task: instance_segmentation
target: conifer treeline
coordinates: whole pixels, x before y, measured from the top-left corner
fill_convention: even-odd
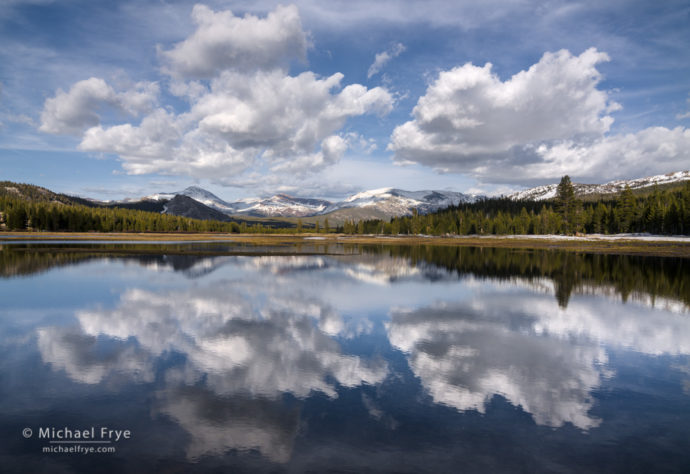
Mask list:
[[[584,203],[576,199],[568,189],[571,185],[568,178],[562,194],[560,188],[556,199],[542,202],[528,201],[514,201],[508,198],[485,199],[474,203],[467,203],[424,215],[414,212],[412,216],[392,218],[389,222],[380,220],[350,221],[344,224],[342,231],[348,234],[377,234],[478,235],[603,233],[608,234],[635,232],[646,232],[654,234],[681,235],[690,235],[690,181],[679,190],[661,191],[655,188],[648,196],[636,196],[628,187],[615,199]]]
[[[268,228],[260,224],[250,225],[243,223],[193,219],[153,212],[116,208],[92,207],[81,205],[67,205],[59,202],[31,201],[16,197],[4,195],[0,197],[0,224],[5,224],[5,229],[12,230],[61,231],[82,232],[219,232],[231,233],[250,232],[277,232],[278,230]]]
[[[243,223],[193,219],[159,213],[119,208],[94,207],[76,203],[68,203],[51,200],[36,200],[7,193],[0,193],[0,223],[6,230],[22,230],[94,232],[215,232],[236,233],[253,232],[270,233],[329,232],[333,230],[350,234],[393,234],[462,235],[555,234],[649,232],[653,234],[690,235],[690,181],[680,189],[661,191],[655,188],[648,196],[637,196],[627,187],[617,198],[584,203],[575,198],[569,178],[565,176],[561,182],[556,199],[541,202],[529,201],[516,201],[506,198],[494,198],[459,205],[425,215],[414,212],[412,216],[395,217],[389,220],[348,221],[332,230],[326,219],[322,228],[317,221],[314,227],[304,228],[300,220],[293,228],[274,229],[260,224],[250,225]]]

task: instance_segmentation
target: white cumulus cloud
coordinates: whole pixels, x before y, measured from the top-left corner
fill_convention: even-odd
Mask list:
[[[620,105],[610,100],[606,92],[597,88],[603,77],[597,69],[598,64],[610,60],[607,54],[591,48],[576,57],[567,50],[544,54],[538,63],[504,81],[492,72],[492,64],[479,67],[469,63],[440,73],[413,109],[413,119],[397,127],[392,134],[388,149],[395,152],[395,160],[400,163],[420,163],[444,172],[469,173],[485,181],[493,182],[553,180],[565,174],[598,180],[628,177],[642,171],[653,174],[675,169],[690,158],[690,148],[686,143],[686,129],[651,128],[631,135],[609,134],[613,119],[611,113],[619,109]]]
[[[114,101],[115,91],[101,78],[92,78],[75,83],[67,93],[59,89],[55,97],[46,100],[41,116],[41,123],[40,130],[49,133],[70,133],[79,132],[88,127],[98,124],[100,119],[96,112],[100,104]]]
[[[169,92],[187,102],[188,110],[180,111],[151,100],[159,94],[156,83],[139,83],[127,91],[117,92],[102,79],[94,78],[76,83],[67,93],[60,91],[45,103],[41,130],[45,132],[83,134],[79,149],[84,151],[114,154],[120,158],[124,170],[131,174],[160,173],[206,179],[230,185],[246,172],[250,177],[260,172],[264,181],[285,173],[301,179],[306,173],[320,170],[339,161],[352,142],[342,130],[349,118],[367,114],[385,115],[391,111],[395,99],[382,87],[368,88],[359,84],[343,84],[343,73],[322,77],[310,71],[291,76],[287,70],[290,61],[305,59],[309,43],[307,34],[302,28],[297,8],[280,6],[263,18],[250,15],[236,17],[229,11],[215,12],[201,4],[193,8],[192,17],[198,28],[187,39],[160,53],[164,71],[171,76]],[[109,123],[100,111],[105,104],[130,114],[146,113],[139,123]]]
[[[118,92],[101,78],[92,77],[75,83],[67,93],[59,89],[55,96],[46,100],[41,115],[41,124],[39,129],[44,132],[56,134],[78,134],[90,127],[98,125],[100,121],[100,113],[106,105],[136,116],[149,110],[157,103],[159,91],[158,83],[151,82],[141,82],[136,84],[130,89]]]
[[[521,177],[536,176],[556,178],[565,174],[582,177],[593,182],[655,175],[674,170],[686,170],[690,161],[690,129],[679,127],[672,129],[664,127],[650,127],[634,133],[605,136],[591,142],[580,143],[575,140],[569,140],[554,144],[540,146],[533,150],[535,161],[526,165],[514,164],[503,168],[507,175],[513,174]]]
[[[208,91],[193,99],[190,111],[178,115],[159,109],[144,118],[139,126],[124,124],[106,128],[99,126],[87,130],[80,145],[81,150],[118,154],[123,161],[123,167],[131,174],[158,173],[179,174],[219,180],[242,172],[258,163],[268,164],[276,171],[306,172],[316,170],[337,162],[347,148],[346,141],[337,134],[348,118],[369,113],[386,114],[392,107],[393,97],[383,88],[368,89],[358,84],[341,87],[343,75],[339,73],[322,79],[308,71],[294,77],[277,70],[256,72],[250,75],[227,71],[212,81]]]
[[[397,43],[387,50],[382,52],[375,55],[375,59],[371,66],[370,66],[368,70],[367,77],[370,78],[375,75],[379,73],[386,64],[392,59],[398,56],[406,50],[405,46],[401,43]]]
[[[230,11],[215,12],[205,5],[196,5],[192,12],[192,18],[198,28],[192,35],[169,50],[160,53],[165,63],[164,70],[175,77],[209,78],[214,76],[220,71],[228,69],[240,70],[269,69],[285,64],[292,59],[305,60],[309,43],[307,33],[303,31],[297,6],[279,6],[264,19],[248,14],[244,18],[237,17]]]

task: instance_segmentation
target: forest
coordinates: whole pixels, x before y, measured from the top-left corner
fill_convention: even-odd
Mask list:
[[[243,223],[192,219],[177,216],[145,211],[120,208],[102,207],[94,207],[81,204],[65,203],[58,201],[30,200],[20,197],[0,193],[0,225],[4,230],[21,231],[26,230],[39,231],[98,232],[210,232],[239,233],[254,232],[258,233],[277,232],[278,230],[267,228],[260,224],[250,225]]]
[[[690,183],[664,190],[653,188],[645,194],[635,194],[628,188],[617,195],[584,202],[576,197],[569,176],[564,176],[559,185],[556,198],[544,201],[514,201],[507,198],[491,198],[451,207],[428,214],[419,214],[415,210],[411,216],[394,217],[389,220],[373,220],[349,221],[337,227],[329,226],[327,217],[322,225],[303,226],[300,219],[292,228],[274,229],[258,223],[254,224],[193,219],[147,211],[119,208],[94,206],[82,199],[51,193],[42,188],[22,185],[21,193],[7,191],[13,187],[0,188],[0,229],[16,231],[128,232],[211,232],[234,233],[321,233],[336,232],[350,234],[500,235],[559,234],[575,235],[597,233],[610,234],[634,232],[674,235],[690,235]]]
[[[690,235],[690,182],[671,190],[660,190],[654,187],[646,195],[636,195],[629,187],[616,196],[584,202],[576,197],[569,177],[565,176],[559,185],[555,199],[543,201],[516,201],[506,198],[493,198],[452,207],[424,215],[413,212],[413,216],[394,217],[390,221],[374,220],[344,223],[342,231],[347,234],[368,234],[491,235],[564,234],[568,235],[587,234],[645,233],[673,235]]]

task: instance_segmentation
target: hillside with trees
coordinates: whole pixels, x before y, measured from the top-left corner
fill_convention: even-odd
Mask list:
[[[266,220],[234,219],[217,212],[218,219],[203,213],[214,211],[210,208],[185,216],[161,213],[158,205],[146,207],[147,202],[130,204],[126,203],[107,204],[54,192],[42,187],[29,184],[4,181],[0,183],[0,230],[22,231],[111,232],[212,232],[235,233],[269,233],[291,231],[292,224],[280,221]],[[193,201],[193,205],[205,207]]]
[[[345,223],[342,229],[345,233],[354,234],[498,235],[561,234],[569,235],[598,233],[605,234],[630,233],[644,233],[674,235],[690,235],[690,182],[666,190],[654,189],[646,195],[636,195],[628,187],[614,198],[583,202],[575,197],[569,176],[565,176],[559,185],[556,199],[544,201],[516,201],[505,197],[486,199],[473,203],[463,204],[425,215],[415,213],[411,216],[394,218],[389,221],[373,220]]]
[[[41,231],[108,232],[157,232],[298,233],[303,232],[360,234],[493,235],[565,234],[569,235],[598,233],[609,234],[633,232],[672,235],[690,235],[690,182],[667,189],[654,188],[645,195],[635,194],[628,187],[614,198],[583,202],[575,196],[570,178],[566,176],[560,181],[556,198],[545,201],[517,201],[505,197],[485,199],[472,203],[465,203],[427,214],[421,214],[415,211],[412,216],[395,217],[388,220],[381,219],[350,221],[336,227],[329,225],[328,218],[308,225],[299,219],[285,228],[271,228],[261,223],[235,222],[207,219],[203,220],[140,210],[99,206],[87,200],[55,193],[37,186],[7,182],[0,182],[0,229],[16,231],[28,230]]]
[[[8,182],[0,182],[0,227],[4,230],[21,231],[25,230],[44,231],[95,232],[224,232],[229,233],[252,232],[266,232],[274,231],[260,224],[250,225],[244,222],[223,222],[215,220],[203,220],[132,209],[98,206],[86,200],[52,192],[44,188],[32,185]]]

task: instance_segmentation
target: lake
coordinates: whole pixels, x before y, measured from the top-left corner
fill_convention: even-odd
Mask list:
[[[690,472],[690,263],[689,259],[593,255],[570,252],[445,247],[321,244],[316,241],[297,246],[258,246],[228,243],[4,243],[0,252],[0,471],[16,472]]]

